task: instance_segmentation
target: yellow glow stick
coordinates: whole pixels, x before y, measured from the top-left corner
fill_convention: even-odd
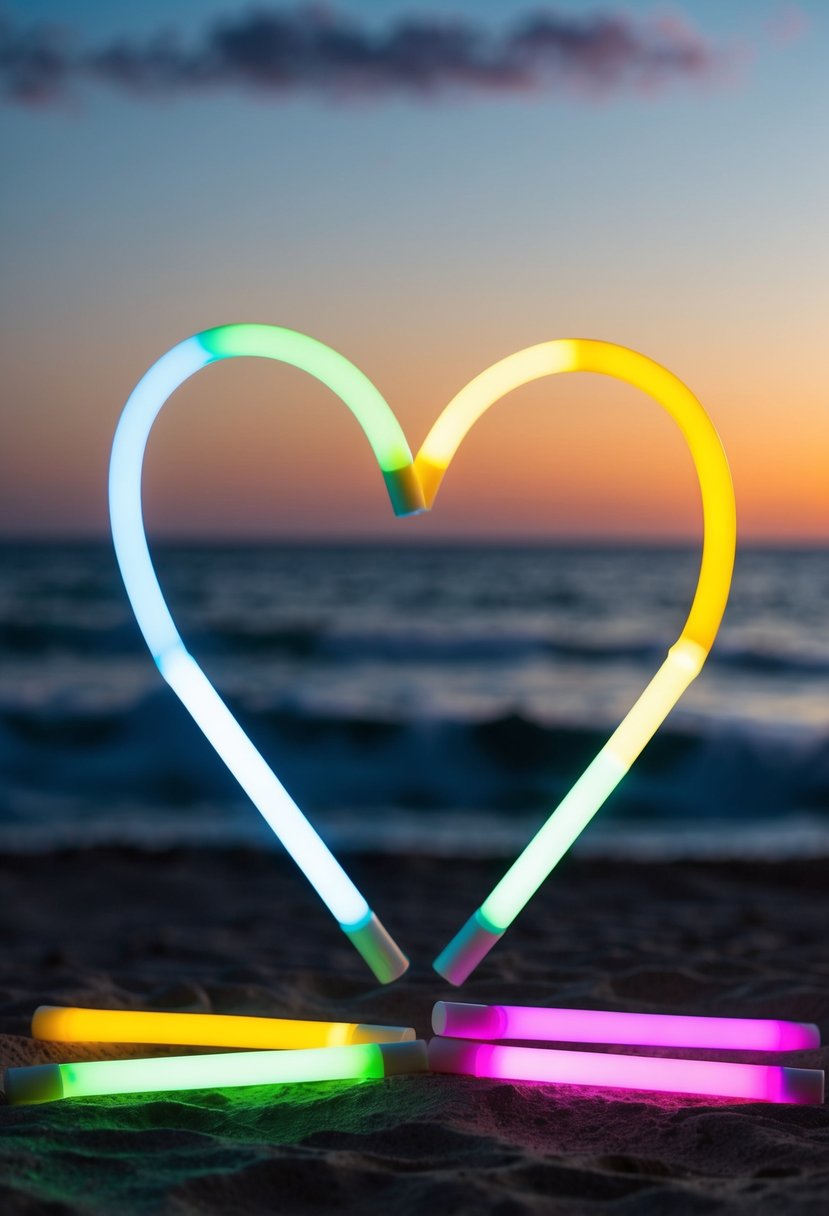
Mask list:
[[[492,948],[615,788],[703,665],[718,630],[730,589],[736,538],[736,519],[733,489],[726,456],[714,426],[698,400],[672,373],[641,354],[608,342],[568,338],[539,344],[501,360],[472,380],[449,403],[432,428],[414,462],[427,507],[431,507],[444,474],[462,439],[478,418],[501,396],[528,382],[560,372],[597,372],[623,381],[651,395],[679,425],[693,457],[702,496],[704,535],[699,582],[685,627],[663,663],[619,727],[476,912],[433,963],[436,970],[453,984],[461,984]]]
[[[50,1041],[161,1044],[254,1049],[300,1049],[359,1044],[414,1041],[414,1028],[403,1027],[247,1016],[119,1010],[99,1010],[82,1008],[42,1006],[36,1010],[32,1020],[32,1038]]]

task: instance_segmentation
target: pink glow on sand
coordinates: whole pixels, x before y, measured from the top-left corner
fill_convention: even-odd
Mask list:
[[[461,1040],[434,1038],[429,1045],[429,1061],[431,1070],[502,1080],[566,1084],[729,1098],[778,1103],[818,1104],[823,1102],[824,1075],[822,1071],[774,1066],[651,1057],[468,1043]]]
[[[437,1002],[433,1012],[433,1028],[437,1034],[462,1038],[570,1042],[734,1050],[787,1051],[803,1050],[820,1046],[819,1029],[812,1024],[773,1020],[614,1012],[608,1011]]]

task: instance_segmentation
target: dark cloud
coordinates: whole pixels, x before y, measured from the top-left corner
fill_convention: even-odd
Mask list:
[[[378,30],[325,8],[289,9],[262,8],[217,21],[186,41],[171,34],[159,34],[143,41],[125,39],[97,47],[82,47],[66,34],[44,26],[24,30],[0,21],[0,91],[7,101],[26,106],[54,105],[72,96],[79,86],[92,82],[137,96],[168,97],[222,89],[244,90],[275,100],[298,93],[338,98],[405,95],[422,97],[564,92],[601,96],[633,91],[655,91],[677,80],[710,80],[723,72],[729,57],[678,16],[641,18],[620,14],[584,15],[545,10],[528,15],[500,33],[468,20],[404,16]]]

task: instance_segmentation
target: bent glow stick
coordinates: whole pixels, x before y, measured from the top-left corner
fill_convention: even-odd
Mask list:
[[[820,1033],[817,1025],[778,1020],[614,1012],[610,1011],[475,1004],[438,1001],[433,1008],[432,1024],[435,1034],[454,1038],[496,1040],[521,1040],[695,1048],[771,1051],[794,1051],[820,1047]]]
[[[200,1013],[178,1013],[40,1006],[32,1018],[32,1037],[41,1040],[68,1042],[137,1043],[224,1047],[251,1049],[303,1049],[358,1044],[412,1041],[416,1038],[414,1028],[349,1023]]]
[[[436,971],[455,985],[463,982],[492,948],[607,799],[703,665],[718,630],[729,593],[734,558],[736,525],[733,489],[726,456],[714,426],[698,400],[674,375],[645,356],[611,343],[583,339],[556,340],[531,347],[498,362],[470,382],[447,406],[429,433],[415,461],[427,507],[431,507],[445,471],[463,437],[479,417],[500,397],[527,382],[562,372],[599,372],[637,387],[656,399],[679,425],[693,457],[702,496],[704,534],[700,574],[689,617],[666,659],[612,736],[489,895],[433,963]]]
[[[331,1047],[292,1051],[261,1051],[195,1055],[179,1057],[40,1065],[7,1069],[4,1076],[5,1095],[10,1104],[29,1104],[76,1097],[302,1083],[341,1080],[377,1079],[398,1074],[427,1071],[426,1043],[417,1040],[412,1042]]]
[[[366,377],[345,358],[318,341],[291,330],[268,325],[242,324],[218,327],[182,341],[155,363],[138,383],[126,403],[115,433],[109,472],[109,502],[114,548],[126,589],[139,626],[160,671],[218,753],[381,982],[390,982],[405,971],[409,963],[372,911],[367,902],[246,735],[184,645],[165,602],[148,549],[142,516],[141,479],[144,453],[152,425],[169,396],[188,378],[209,364],[225,358],[252,356],[274,359],[305,370],[331,388],[354,413],[374,450],[396,513],[409,514],[424,508],[407,441],[390,407]]]
[[[435,1038],[429,1044],[429,1066],[432,1071],[504,1080],[553,1083],[733,1098],[780,1103],[821,1104],[824,1097],[824,1074],[821,1070],[667,1058],[480,1044],[457,1039]]]

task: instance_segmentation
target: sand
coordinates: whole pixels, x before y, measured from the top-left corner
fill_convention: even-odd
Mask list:
[[[829,1107],[791,1107],[424,1076],[373,1083],[66,1102],[36,1107],[0,1107],[0,1213],[228,1214],[337,1212],[366,1214],[523,1213],[817,1213],[824,1210],[829,1182]],[[0,1053],[3,1065],[100,1056],[107,1051],[33,1043],[26,1034],[37,1003],[68,1003],[402,1022],[428,1036],[431,1003],[456,993],[430,970],[429,961],[479,901],[499,866],[418,859],[352,859],[353,871],[382,916],[414,958],[410,974],[392,988],[379,989],[289,862],[277,854],[174,851],[159,854],[104,849],[0,861],[2,952],[0,956]],[[464,999],[814,1020],[829,1032],[826,863],[639,865],[568,861],[462,992]],[[800,1053],[795,1063],[826,1067],[829,1050]]]

